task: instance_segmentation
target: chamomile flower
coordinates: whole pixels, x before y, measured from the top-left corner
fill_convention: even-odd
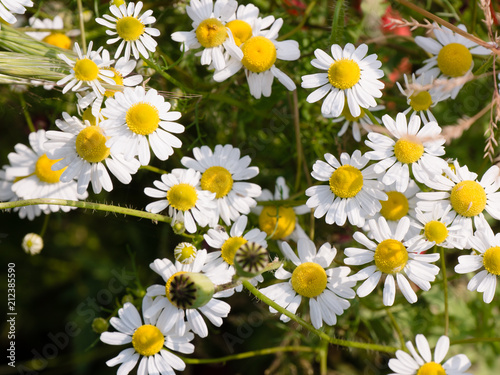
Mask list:
[[[100,193],[102,189],[112,191],[113,185],[107,169],[124,184],[129,184],[132,178],[130,174],[135,174],[140,166],[139,160],[135,159],[125,160],[123,156],[112,152],[106,145],[107,138],[106,129],[98,125],[92,125],[87,121],[83,122],[76,117],[63,112],[63,120],[57,119],[54,124],[62,131],[48,131],[46,135],[48,139],[44,146],[50,158],[60,160],[52,166],[54,170],[65,169],[60,178],[61,182],[67,182],[76,178],[78,182],[77,193],[82,194],[87,190],[88,184],[92,182],[93,193]]]
[[[208,225],[215,225],[214,220],[214,213],[216,205],[215,200],[215,193],[200,189],[200,182],[201,176],[200,172],[190,169],[173,169],[171,173],[161,175],[161,181],[156,179],[153,183],[156,188],[145,188],[144,193],[152,198],[162,198],[145,206],[147,212],[158,213],[168,208],[168,216],[172,218],[172,225],[178,222],[182,222],[189,233],[194,233],[197,229],[197,223],[201,227]]]
[[[93,53],[92,48],[92,43],[90,41],[87,52],[84,56],[77,42],[74,45],[74,50],[77,54],[77,59],[74,61],[70,59],[64,54],[58,54],[57,56],[68,64],[71,69],[70,74],[58,81],[56,85],[64,85],[62,92],[64,94],[70,90],[77,91],[81,88],[91,87],[96,96],[101,96],[104,94],[105,90],[101,82],[110,84],[114,84],[114,80],[112,79],[113,73],[109,70],[103,69],[103,67],[108,66],[113,62],[111,61],[103,60],[98,53]]]
[[[495,294],[497,282],[497,278],[500,274],[500,234],[495,235],[490,227],[483,227],[475,232],[474,235],[468,238],[469,244],[473,249],[472,255],[463,255],[458,257],[459,264],[455,267],[455,272],[462,274],[476,271],[484,267],[481,271],[476,274],[469,282],[467,288],[471,291],[477,291],[483,294],[483,301],[488,304],[492,301]]]
[[[0,0],[0,18],[10,24],[14,24],[17,20],[13,14],[24,14],[26,10],[26,7],[32,7],[34,3],[30,0]]]
[[[70,49],[72,42],[68,35],[65,33],[58,31],[64,28],[63,19],[59,16],[55,16],[53,20],[48,18],[42,20],[34,17],[29,18],[29,24],[31,28],[38,29],[53,29],[53,32],[47,31],[42,31],[26,32],[27,35],[29,35],[35,39],[43,41],[51,45],[64,49]]]
[[[354,298],[355,293],[352,289],[356,281],[349,279],[350,268],[344,266],[330,268],[337,251],[327,243],[323,244],[317,251],[315,244],[310,239],[300,238],[297,245],[298,257],[287,242],[281,242],[281,249],[284,256],[294,264],[295,268],[290,273],[282,265],[275,273],[276,278],[283,281],[259,290],[279,305],[294,314],[304,299],[308,302],[311,322],[315,328],[319,329],[325,323],[330,326],[336,324],[337,318],[351,305],[347,299]],[[282,313],[280,319],[285,322],[289,321],[288,317]],[[270,307],[270,312],[278,312]]]
[[[216,199],[217,207],[214,220],[218,222],[220,217],[227,226],[242,214],[246,214],[250,213],[250,209],[257,204],[254,198],[260,196],[261,192],[260,186],[246,181],[256,176],[259,172],[258,167],[253,166],[249,166],[251,160],[249,156],[244,156],[240,158],[240,150],[229,145],[216,145],[213,152],[208,146],[196,147],[193,150],[194,159],[186,156],[181,159],[181,163],[187,168],[191,168],[201,173],[201,179],[200,184],[202,189],[216,194]]]
[[[406,342],[406,346],[411,354],[409,354],[401,350],[396,351],[396,358],[390,359],[388,364],[390,369],[395,372],[391,375],[429,375],[433,374],[440,375],[472,375],[466,372],[472,364],[465,354],[459,354],[450,358],[441,365],[448,352],[450,344],[449,338],[443,335],[438,339],[433,356],[428,342],[424,335],[417,334],[415,340],[418,353],[411,341]]]
[[[40,130],[30,133],[29,140],[31,148],[23,144],[17,144],[14,151],[7,156],[11,164],[5,168],[5,179],[12,182],[11,188],[13,193],[20,199],[49,198],[72,200],[81,200],[86,198],[88,194],[85,191],[82,195],[77,192],[77,182],[73,180],[66,182],[61,182],[61,176],[65,169],[53,171],[52,166],[58,162],[58,160],[50,159],[47,155],[44,144],[47,140],[46,134],[44,130]],[[74,207],[42,204],[44,205],[30,206],[25,209],[19,210],[21,219],[27,216],[31,221],[42,212],[46,214],[59,211],[68,212]]]
[[[346,102],[340,116],[332,120],[333,123],[337,123],[344,122],[340,130],[337,134],[338,138],[344,135],[349,127],[352,126],[352,134],[355,141],[360,142],[361,140],[361,128],[367,133],[371,131],[370,126],[374,126],[373,122],[366,112],[362,107],[361,110],[361,114],[355,117],[350,113],[347,102]],[[381,110],[385,108],[384,106],[376,106],[371,108],[370,107],[370,112],[373,112]],[[377,117],[375,117],[378,122],[382,121]],[[325,118],[329,118],[332,116],[329,115]]]
[[[101,341],[110,345],[129,345],[129,347],[123,350],[115,357],[105,363],[110,367],[120,365],[116,374],[127,375],[139,363],[137,374],[174,374],[174,370],[183,371],[186,363],[173,352],[188,354],[194,353],[194,345],[190,342],[195,336],[190,332],[179,335],[172,331],[163,329],[159,322],[158,315],[142,318],[133,303],[127,302],[118,310],[118,317],[111,317],[110,324],[118,331],[114,332],[103,332],[100,336]],[[145,296],[142,305],[143,314],[152,304],[152,298]]]
[[[306,88],[319,88],[307,96],[307,102],[314,103],[326,96],[321,108],[322,114],[326,117],[337,117],[341,115],[346,101],[352,117],[357,117],[361,115],[361,108],[375,107],[377,104],[374,98],[381,98],[384,85],[379,79],[385,74],[380,68],[381,64],[376,54],[366,55],[368,47],[365,43],[357,47],[349,43],[342,49],[337,43],[331,46],[331,56],[319,48],[314,51],[316,58],[311,61],[312,65],[326,73],[317,73],[303,76],[301,87]]]
[[[230,30],[226,26],[227,21],[234,16],[238,5],[235,0],[216,0],[215,3],[211,0],[191,0],[186,9],[188,15],[193,20],[192,24],[193,30],[174,32],[171,37],[174,41],[182,43],[185,50],[196,49],[203,47],[201,54],[201,65],[213,65],[216,70],[224,69],[226,65],[226,61],[224,57],[224,51],[241,60],[243,53],[236,45]]]
[[[281,18],[275,21],[271,26],[269,30],[254,30],[253,36],[246,40],[240,47],[243,54],[243,58],[230,58],[225,68],[214,73],[214,81],[221,82],[232,76],[242,68],[244,69],[251,95],[256,99],[260,99],[263,96],[268,98],[271,94],[274,77],[290,91],[296,90],[296,86],[292,79],[274,65],[277,60],[295,61],[300,57],[299,43],[293,40],[277,41],[278,33],[284,23]],[[264,28],[264,23],[259,25]]]
[[[433,56],[424,61],[424,66],[415,72],[419,75],[424,73],[436,79],[441,78],[458,78],[470,73],[473,67],[473,55],[487,55],[491,54],[491,50],[481,46],[470,40],[460,35],[453,32],[448,28],[435,25],[434,32],[436,39],[428,37],[419,36],[415,37],[415,43]],[[453,89],[449,92],[451,99],[455,99],[464,84],[454,85]],[[466,32],[468,31],[464,25],[460,25],[457,27]]]
[[[170,111],[171,106],[154,88],[147,91],[140,85],[134,88],[126,87],[123,92],[116,92],[113,98],[108,98],[101,112],[106,119],[102,125],[110,129],[108,134],[111,138],[107,141],[107,146],[118,153],[122,153],[127,160],[137,155],[142,165],[148,165],[151,157],[150,146],[155,154],[160,160],[166,160],[174,152],[173,148],[181,148],[182,142],[171,133],[180,133],[184,132],[184,126],[174,121],[181,117],[181,113],[176,111]]]
[[[201,337],[205,337],[209,334],[203,315],[213,324],[218,327],[222,325],[223,321],[230,311],[230,305],[217,298],[229,296],[232,292],[225,291],[214,293],[213,286],[231,282],[231,275],[218,267],[206,267],[207,251],[203,249],[197,251],[194,261],[188,264],[184,264],[178,261],[174,263],[167,259],[157,259],[149,265],[152,270],[161,276],[166,284],[162,285],[155,284],[147,288],[147,296],[154,297],[154,302],[148,309],[144,310],[145,317],[158,316],[158,327],[166,331],[174,329],[177,334],[182,336],[186,331],[192,329],[194,333]],[[191,280],[195,285],[189,285]]]
[[[370,160],[381,160],[373,166],[377,173],[385,173],[382,179],[383,183],[387,185],[396,182],[396,186],[399,191],[404,191],[410,182],[410,168],[416,180],[423,183],[428,179],[428,175],[439,174],[447,165],[446,161],[439,157],[445,154],[443,145],[445,141],[444,137],[439,137],[441,129],[436,122],[432,121],[420,128],[421,121],[417,116],[411,117],[408,123],[404,113],[398,113],[395,122],[388,114],[382,117],[383,123],[392,136],[397,139],[396,141],[387,136],[373,132],[369,132],[366,145],[375,150],[365,153]]]
[[[152,16],[153,10],[146,10],[141,16],[139,16],[143,6],[143,2],[139,1],[137,3],[129,2],[128,5],[122,4],[118,7],[112,4],[109,9],[113,16],[104,13],[103,18],[96,18],[96,22],[108,28],[106,34],[115,37],[108,40],[106,44],[113,44],[120,41],[119,45],[114,56],[116,58],[120,57],[124,49],[124,56],[126,60],[130,59],[131,51],[135,59],[139,59],[141,55],[145,58],[149,58],[149,52],[155,52],[157,43],[153,38],[160,35],[160,30],[147,26],[154,23],[157,20]]]
[[[453,162],[454,171],[447,166],[443,169],[444,175],[437,173],[433,178],[426,181],[426,185],[438,191],[418,193],[417,196],[420,200],[416,206],[425,212],[432,211],[435,205],[439,205],[444,211],[449,205],[453,209],[449,212],[453,215],[453,223],[461,226],[466,233],[473,234],[473,221],[476,230],[489,225],[484,216],[485,211],[495,219],[500,220],[500,179],[498,178],[500,174],[500,169],[496,166],[492,166],[485,172],[480,181],[477,181],[477,174],[469,171],[467,166],[460,166],[457,161]]]
[[[272,25],[275,20],[274,16],[271,15],[264,18],[259,17],[259,10],[254,4],[249,4],[245,5],[239,5],[235,14],[229,18],[226,27],[231,31],[235,44],[239,47],[253,36],[257,34],[262,30],[267,28]]]
[[[371,263],[350,278],[357,280],[365,280],[357,290],[357,296],[362,297],[369,295],[377,286],[383,275],[385,276],[383,295],[383,305],[392,306],[394,302],[396,291],[396,283],[409,303],[414,303],[418,300],[416,295],[407,279],[408,278],[424,291],[429,290],[432,282],[440,269],[431,263],[439,260],[439,254],[420,254],[434,245],[430,242],[420,241],[403,241],[410,227],[410,218],[404,217],[400,220],[394,232],[390,230],[385,217],[381,217],[376,221],[370,219],[369,224],[374,241],[370,240],[361,232],[356,232],[352,237],[367,249],[351,247],[345,249],[345,264],[358,266]]]
[[[309,187],[305,193],[309,198],[305,204],[310,208],[315,208],[314,215],[318,219],[324,216],[327,224],[335,223],[340,226],[344,225],[347,219],[352,224],[360,227],[364,225],[366,219],[372,216],[382,208],[380,201],[386,200],[387,196],[383,191],[384,184],[377,180],[378,174],[374,172],[373,166],[366,167],[369,159],[356,149],[350,157],[347,153],[341,153],[340,162],[333,155],[328,153],[324,155],[326,163],[320,160],[315,162],[311,176],[320,181],[328,181],[329,185],[320,185]]]
[[[310,208],[306,205],[302,205],[293,207],[282,205],[277,206],[267,205],[264,206],[260,205],[251,210],[259,216],[259,228],[269,236],[269,239],[284,239],[289,237],[296,241],[302,236],[307,236],[299,225],[297,215],[305,214],[310,212]],[[280,176],[276,180],[274,193],[266,189],[264,189],[261,195],[258,199],[259,201],[282,200],[287,200],[289,197],[289,189],[284,178]]]

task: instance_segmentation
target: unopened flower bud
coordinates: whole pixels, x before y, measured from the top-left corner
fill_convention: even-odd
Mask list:
[[[43,241],[42,237],[35,233],[29,233],[24,236],[22,243],[22,246],[26,253],[33,255],[40,253],[43,248]]]
[[[268,251],[264,248],[256,243],[252,242],[247,242],[240,247],[236,252],[234,258],[234,265],[237,275],[244,277],[254,277],[261,273],[267,265],[269,261]]]
[[[196,247],[193,244],[185,242],[181,242],[183,243],[180,243],[175,247],[174,252],[175,259],[179,262],[183,264],[189,264],[193,262],[196,257],[197,251]]]
[[[184,233],[185,231],[185,227],[183,222],[177,222],[174,224],[172,224],[172,228],[174,232],[174,233],[179,235]]]
[[[124,304],[128,302],[131,303],[135,302],[134,301],[134,297],[132,295],[128,294],[127,294],[123,296],[121,301],[123,305]]]
[[[94,332],[99,334],[104,332],[108,330],[109,325],[108,321],[103,318],[99,317],[100,318],[95,318],[92,323],[92,329]]]
[[[193,309],[201,307],[208,303],[213,296],[215,287],[211,280],[205,275],[201,273],[189,272],[183,272],[181,271],[171,276],[166,285],[166,296],[174,306],[183,309]]]

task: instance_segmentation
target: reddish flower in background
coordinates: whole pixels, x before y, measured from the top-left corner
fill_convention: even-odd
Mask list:
[[[391,8],[389,5],[386,9],[385,14],[381,18],[381,32],[388,34],[394,34],[400,36],[411,36],[411,32],[409,26],[399,27],[392,27],[392,20],[390,19],[402,20],[402,19],[399,13]]]
[[[287,13],[288,13],[293,16],[303,16],[306,8],[306,4],[303,1],[299,0],[283,0],[283,3],[286,9]]]

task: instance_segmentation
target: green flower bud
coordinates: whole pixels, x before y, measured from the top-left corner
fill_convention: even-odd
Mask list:
[[[124,296],[123,296],[121,301],[123,305],[124,304],[128,302],[132,303],[133,305],[134,301],[134,297],[132,295],[128,294]]]
[[[185,231],[185,227],[183,222],[176,222],[176,223],[172,225],[172,230],[173,228],[174,233],[179,235],[184,233]]]
[[[166,284],[166,296],[174,306],[183,309],[193,309],[201,307],[208,303],[211,299],[214,293],[215,287],[211,280],[206,275],[199,273],[181,271],[176,273],[170,277]]]
[[[234,265],[237,275],[244,277],[253,277],[259,275],[267,265],[269,261],[268,251],[264,248],[256,243],[252,242],[247,242],[240,247],[236,252],[234,258]]]
[[[99,334],[104,332],[108,330],[109,325],[108,321],[103,318],[99,317],[100,318],[95,318],[92,323],[92,329],[94,332]]]

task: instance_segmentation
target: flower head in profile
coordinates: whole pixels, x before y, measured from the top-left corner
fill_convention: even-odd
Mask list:
[[[42,20],[34,17],[29,18],[29,24],[31,28],[36,29],[50,29],[55,30],[51,32],[49,31],[38,31],[27,32],[25,33],[38,40],[41,40],[51,45],[64,49],[70,49],[72,42],[67,33],[60,32],[64,27],[63,19],[57,15],[52,19],[46,18]]]
[[[13,14],[24,14],[26,10],[26,7],[31,7],[35,4],[30,0],[0,0],[0,18],[6,22],[10,24],[14,24],[17,20]]]
[[[153,10],[147,10],[140,16],[143,5],[142,0],[136,3],[132,2],[118,6],[112,4],[109,9],[112,15],[104,14],[102,18],[96,18],[96,22],[108,28],[106,34],[114,37],[108,40],[106,44],[113,44],[120,41],[120,43],[113,58],[121,57],[123,50],[125,59],[129,61],[131,51],[136,60],[142,55],[146,59],[150,57],[148,51],[155,52],[157,43],[153,38],[160,35],[159,29],[148,27],[157,20],[152,16]]]
[[[316,58],[311,61],[312,66],[327,72],[302,76],[302,88],[318,88],[307,97],[307,102],[314,103],[326,97],[320,109],[324,117],[337,117],[341,115],[346,102],[350,113],[354,117],[361,116],[361,107],[366,109],[377,106],[375,98],[381,98],[384,85],[379,79],[385,74],[378,68],[382,65],[375,54],[367,55],[368,47],[365,43],[357,47],[349,43],[342,49],[337,43],[331,46],[331,56],[319,48],[314,51]]]

